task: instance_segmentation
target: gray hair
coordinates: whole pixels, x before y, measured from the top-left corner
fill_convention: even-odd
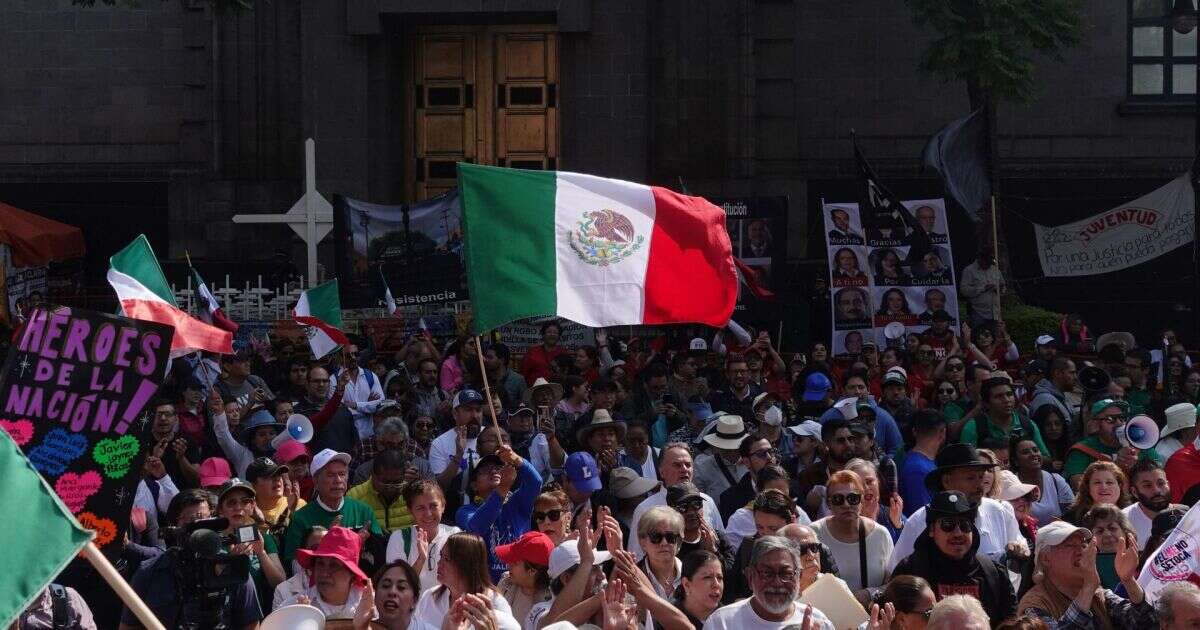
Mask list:
[[[776,531],[775,535],[786,538],[795,542],[802,536],[806,534],[811,534],[814,539],[817,535],[811,527],[797,523],[789,523]]]
[[[398,434],[405,440],[409,440],[409,434],[407,425],[400,417],[389,417],[382,422],[375,430],[376,434],[380,436],[387,435],[394,435]]]
[[[953,595],[935,603],[925,630],[950,630],[954,629],[969,630],[976,630],[967,623],[982,624],[981,629],[985,630],[990,627],[990,620],[979,600],[967,595]]]
[[[878,477],[878,467],[875,463],[865,459],[859,458],[853,458],[846,463],[843,467],[843,469],[852,471],[858,474],[862,477],[863,476],[860,470],[865,471],[869,471],[877,477]]]
[[[1157,617],[1160,622],[1170,622],[1174,620],[1177,607],[1181,602],[1188,602],[1193,606],[1200,607],[1200,587],[1190,582],[1183,581],[1169,583],[1160,593],[1154,606]]]
[[[776,535],[769,535],[758,538],[754,543],[749,563],[750,567],[757,567],[763,557],[777,551],[786,551],[791,558],[793,569],[799,569],[801,560],[801,554],[798,546],[788,538]]]

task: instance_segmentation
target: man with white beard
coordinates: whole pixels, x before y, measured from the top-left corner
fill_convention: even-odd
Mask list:
[[[710,615],[703,626],[704,630],[769,630],[797,624],[805,630],[834,630],[834,626],[824,614],[810,605],[798,603],[801,574],[801,553],[789,539],[771,534],[755,540],[746,574],[753,594],[748,598],[718,609]]]

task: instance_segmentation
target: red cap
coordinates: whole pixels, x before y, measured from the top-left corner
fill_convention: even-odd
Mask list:
[[[548,567],[550,555],[555,546],[553,542],[546,534],[536,531],[528,531],[513,543],[497,546],[495,550],[496,556],[505,563],[510,565],[520,561],[525,561],[541,567]]]
[[[232,477],[232,473],[230,465],[224,458],[216,457],[210,457],[202,462],[198,468],[200,487],[219,486]]]
[[[299,549],[296,553],[296,560],[303,569],[311,569],[315,557],[325,557],[339,560],[356,577],[360,583],[367,583],[369,579],[359,566],[358,562],[361,551],[361,538],[351,529],[339,526],[330,528],[328,532],[321,540],[316,550]]]
[[[301,457],[309,458],[309,454],[307,448],[304,444],[294,440],[286,440],[275,450],[275,460],[280,463],[287,464],[292,462]]]

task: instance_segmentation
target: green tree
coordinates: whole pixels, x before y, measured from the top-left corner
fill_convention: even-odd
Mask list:
[[[1063,51],[1077,45],[1082,39],[1084,28],[1082,14],[1083,0],[906,0],[916,25],[935,31],[937,36],[922,53],[919,69],[946,82],[963,81],[967,89],[971,110],[983,109],[987,120],[989,159],[989,176],[994,196],[999,190],[999,159],[997,147],[997,105],[1002,102],[1029,103],[1038,92],[1033,76],[1038,56],[1061,61]],[[1007,273],[1010,268],[1002,237],[998,245],[1001,268]],[[991,241],[992,222],[981,224],[980,243]],[[990,217],[998,225],[999,217]]]

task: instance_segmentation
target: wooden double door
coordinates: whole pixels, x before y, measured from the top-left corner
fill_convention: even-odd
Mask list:
[[[410,201],[420,201],[456,187],[456,161],[521,168],[554,170],[558,168],[558,59],[557,36],[549,26],[510,26],[417,27],[406,37],[408,70],[407,108],[413,125],[406,153],[405,192]]]

